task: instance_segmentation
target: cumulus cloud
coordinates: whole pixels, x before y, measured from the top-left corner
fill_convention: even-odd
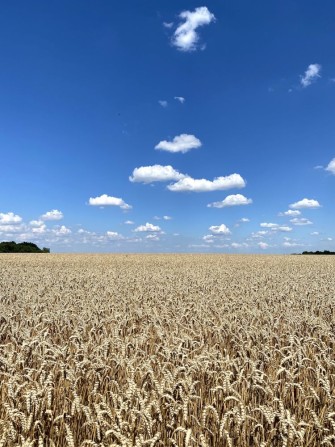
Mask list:
[[[209,243],[213,243],[214,241],[214,237],[211,233],[211,235],[206,235],[202,237],[204,238],[202,238],[205,242]]]
[[[313,223],[309,220],[305,218],[294,218],[289,221],[294,225],[300,226],[309,225]]]
[[[219,190],[223,190],[235,188],[241,188],[245,187],[245,182],[243,178],[238,174],[235,173],[228,176],[222,176],[216,178],[212,181],[205,179],[194,179],[191,177],[185,177],[177,182],[166,187],[171,191],[176,192],[190,191],[195,192],[207,192]]]
[[[0,232],[9,234],[14,233],[25,231],[26,227],[22,224],[16,225],[5,223],[7,224],[1,225],[0,226]]]
[[[106,234],[109,240],[121,240],[125,238],[120,234],[117,232],[111,231],[107,231]]]
[[[319,64],[310,64],[305,72],[305,74],[300,77],[301,79],[301,84],[304,88],[312,84],[316,79],[320,77],[321,65]]]
[[[182,174],[169,165],[165,166],[159,165],[154,165],[152,166],[145,166],[139,167],[134,169],[132,174],[129,178],[130,182],[135,182],[150,183],[155,182],[176,181],[184,178],[186,175]]]
[[[296,247],[301,246],[303,245],[295,242],[285,241],[283,244],[284,247]]]
[[[134,231],[137,232],[161,232],[161,228],[160,227],[147,222],[145,225],[141,225],[137,227]]]
[[[267,250],[265,249],[269,248],[269,244],[268,244],[264,242],[259,242],[258,244],[259,248],[263,249],[261,250]]]
[[[89,199],[89,205],[96,206],[118,206],[122,209],[127,210],[132,208],[132,206],[124,202],[124,200],[120,198],[109,196],[106,194],[101,195],[101,196]]]
[[[167,151],[173,153],[182,152],[180,153],[185,153],[193,149],[199,148],[202,144],[200,140],[193,135],[187,134],[183,134],[174,137],[173,141],[168,141],[164,140],[158,143],[155,147],[156,150],[162,150]]]
[[[37,226],[37,227],[42,225],[45,223],[41,220],[33,220],[28,223],[32,226]]]
[[[233,242],[232,244],[231,242],[231,247],[234,248],[246,248],[250,246],[246,243],[241,243]]]
[[[180,96],[175,96],[174,99],[178,101],[182,104],[185,102],[185,98]]]
[[[47,221],[55,221],[63,219],[64,216],[62,212],[56,209],[49,211],[42,215],[41,218],[42,220]]]
[[[31,233],[40,234],[44,234],[47,230],[47,229],[46,225],[42,222],[43,223],[38,226],[34,226],[31,231],[33,232]]]
[[[325,170],[330,172],[335,175],[335,158],[333,158],[329,163],[325,169]]]
[[[314,208],[318,208],[321,206],[317,200],[304,198],[304,199],[301,200],[293,203],[288,206],[293,209]]]
[[[231,232],[228,227],[224,224],[222,224],[218,226],[213,226],[209,227],[209,229],[213,234],[218,235],[227,235],[231,234]]]
[[[228,195],[224,200],[211,203],[206,206],[209,207],[221,208],[233,206],[247,205],[252,203],[252,199],[249,199],[244,196],[240,194],[236,194],[234,195]]]
[[[124,224],[128,225],[132,225],[135,223],[133,221],[129,220],[128,220],[124,222]]]
[[[145,238],[151,241],[159,241],[160,239],[158,235],[156,234],[148,234]]]
[[[20,215],[15,215],[13,212],[10,212],[6,213],[0,213],[0,224],[4,225],[9,224],[16,224],[22,222],[22,217],[18,216]]]
[[[259,224],[261,225],[259,226],[266,228],[275,228],[279,226],[279,225],[275,223],[270,223],[264,222]]]
[[[163,215],[163,220],[172,220],[172,217],[170,216],[165,215],[164,217]]]
[[[165,100],[159,100],[158,103],[164,108],[166,108],[168,106],[168,102]]]
[[[279,213],[279,216],[287,216],[292,217],[300,215],[302,213],[298,210],[288,210],[282,213]]]
[[[178,50],[187,52],[196,50],[198,46],[199,38],[197,31],[196,31],[198,27],[210,24],[211,22],[215,21],[215,16],[209,11],[207,7],[199,7],[192,11],[183,11],[179,16],[184,22],[179,25],[175,31],[172,41],[172,43]]]
[[[53,232],[56,236],[60,236],[67,235],[71,233],[71,230],[65,226],[63,225],[59,228],[55,228],[57,229],[52,230]]]

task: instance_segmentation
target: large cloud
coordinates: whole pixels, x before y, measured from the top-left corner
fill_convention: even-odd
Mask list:
[[[187,52],[196,50],[199,39],[199,37],[196,31],[198,27],[210,24],[213,21],[215,21],[215,16],[209,11],[207,7],[197,7],[193,12],[189,11],[184,11],[178,16],[185,21],[178,26],[173,36],[172,43],[178,50]]]
[[[177,182],[166,187],[171,191],[176,192],[190,191],[195,192],[207,192],[219,190],[225,190],[235,188],[243,188],[246,184],[243,178],[238,174],[235,173],[228,176],[222,176],[216,178],[212,181],[205,179],[194,179],[191,177],[185,177]]]
[[[304,199],[301,200],[293,203],[288,206],[293,209],[314,208],[318,208],[321,206],[317,200],[304,198]]]
[[[118,206],[122,209],[127,210],[132,208],[132,206],[124,202],[124,200],[120,198],[109,196],[106,194],[101,195],[101,196],[89,199],[89,205],[96,206]]]
[[[185,153],[193,149],[199,148],[202,144],[200,140],[193,135],[186,134],[182,134],[175,137],[172,141],[168,141],[164,140],[159,142],[154,148],[158,150],[162,150],[174,153],[180,152]]]
[[[139,167],[134,169],[132,174],[129,178],[130,182],[135,182],[150,183],[155,182],[176,181],[184,178],[186,175],[182,174],[169,165],[165,166],[159,165],[154,165],[152,166],[145,166]]]
[[[16,224],[22,222],[22,217],[21,217],[18,215],[16,215],[12,212],[7,212],[9,213],[0,213],[0,224],[6,225],[7,224]]]
[[[228,195],[224,200],[211,203],[207,205],[208,207],[221,208],[233,206],[247,205],[252,203],[252,199],[249,199],[244,196],[240,194],[237,194],[233,195]]]

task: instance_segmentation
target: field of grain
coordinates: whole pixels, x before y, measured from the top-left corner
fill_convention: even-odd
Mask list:
[[[164,255],[0,255],[0,447],[122,446],[126,447],[155,446],[314,447],[335,446],[335,257],[320,256]]]

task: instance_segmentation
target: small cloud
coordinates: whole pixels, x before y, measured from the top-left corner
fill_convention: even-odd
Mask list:
[[[120,234],[116,232],[112,231],[107,231],[106,233],[107,237],[111,240],[121,240],[125,238]]]
[[[288,210],[286,211],[277,215],[282,216],[287,216],[292,217],[300,215],[302,213],[298,210]]]
[[[193,149],[199,148],[202,144],[200,140],[193,135],[186,134],[182,134],[175,137],[172,141],[168,141],[164,140],[158,143],[154,149],[167,151],[173,153],[182,152],[180,153],[185,153]]]
[[[185,21],[177,27],[172,40],[172,44],[179,50],[185,52],[194,51],[198,48],[199,36],[196,31],[198,27],[210,24],[213,21],[215,21],[215,16],[209,11],[207,7],[197,7],[193,12],[189,11],[184,11],[178,16]]]
[[[321,206],[317,200],[304,198],[304,199],[301,200],[297,202],[290,204],[289,207],[293,209],[312,208],[318,208]]]
[[[300,76],[301,80],[301,84],[304,88],[309,86],[310,85],[319,78],[320,78],[321,65],[319,64],[310,64],[305,72],[304,76]]]
[[[6,213],[0,213],[0,224],[6,225],[7,224],[14,224],[22,222],[22,217],[18,216],[20,215],[15,215],[13,212],[10,212]]]
[[[160,239],[158,235],[156,234],[150,234],[145,237],[145,238],[152,241],[159,241]]]
[[[303,245],[295,242],[285,241],[283,244],[284,247],[298,247]]]
[[[209,229],[213,234],[218,235],[227,235],[231,234],[231,232],[228,227],[224,224],[222,224],[218,226],[213,226],[209,227]]]
[[[185,102],[185,98],[180,96],[175,96],[174,99],[178,101],[182,104]]]
[[[313,223],[312,222],[305,218],[294,218],[289,221],[294,225],[299,226],[309,225]]]
[[[122,209],[127,210],[132,208],[132,206],[124,202],[123,199],[110,196],[106,194],[101,195],[101,196],[89,199],[89,205],[94,206],[118,206]]]
[[[214,236],[212,235],[206,235],[202,238],[205,242],[209,243],[213,243],[214,241]]]
[[[311,235],[315,235],[315,236],[319,235],[319,232],[318,231],[315,231],[310,233]]]
[[[270,223],[264,222],[259,224],[261,225],[259,226],[266,228],[277,228],[279,225],[275,223]]]
[[[171,29],[173,27],[174,23],[172,22],[163,22],[163,26],[168,29]]]
[[[163,108],[167,108],[168,104],[169,103],[165,100],[159,100],[158,102]]]
[[[71,230],[65,226],[63,225],[59,228],[55,228],[57,229],[52,230],[53,232],[56,236],[60,236],[67,235],[71,233]]]
[[[268,244],[264,242],[259,242],[257,245],[263,250],[265,250],[269,248],[269,244]]]
[[[140,182],[144,183],[161,182],[169,181],[174,180],[179,180],[185,177],[185,175],[179,172],[169,165],[165,166],[159,165],[154,165],[152,166],[145,166],[139,167],[134,169],[132,175],[128,178],[132,182]]]
[[[329,163],[325,169],[327,171],[335,175],[335,158],[333,158]]]
[[[128,220],[124,222],[124,224],[128,225],[132,225],[135,223],[133,221],[129,220]]]
[[[28,223],[32,226],[38,227],[44,224],[45,223],[41,220],[33,220]]]
[[[244,223],[250,222],[250,219],[248,218],[241,218],[239,221],[239,222]]]
[[[152,224],[147,222],[145,225],[141,225],[137,227],[134,231],[137,232],[161,232],[161,228]]]
[[[38,234],[42,234],[46,232],[47,230],[47,229],[46,225],[42,222],[43,223],[38,226],[34,226],[31,231],[32,231],[32,233]]]
[[[165,215],[164,217],[163,215],[163,220],[172,220],[172,217],[170,216]]]
[[[211,203],[206,206],[208,207],[221,208],[233,206],[247,205],[252,203],[253,201],[240,194],[237,194],[233,195],[228,195],[224,200]]]
[[[42,220],[47,221],[52,221],[59,220],[63,219],[64,216],[62,212],[58,210],[54,209],[54,210],[49,211],[42,215],[41,218]]]
[[[246,184],[243,178],[238,174],[235,173],[228,176],[223,177],[223,176],[216,178],[212,181],[205,179],[194,179],[191,177],[185,177],[177,182],[166,187],[171,191],[176,192],[190,191],[195,192],[207,192],[219,190],[223,190],[235,188],[243,188]]]

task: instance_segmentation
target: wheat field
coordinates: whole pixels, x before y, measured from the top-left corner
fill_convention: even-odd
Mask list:
[[[0,255],[0,447],[151,446],[300,447],[335,446],[335,256],[157,255],[27,255]]]

